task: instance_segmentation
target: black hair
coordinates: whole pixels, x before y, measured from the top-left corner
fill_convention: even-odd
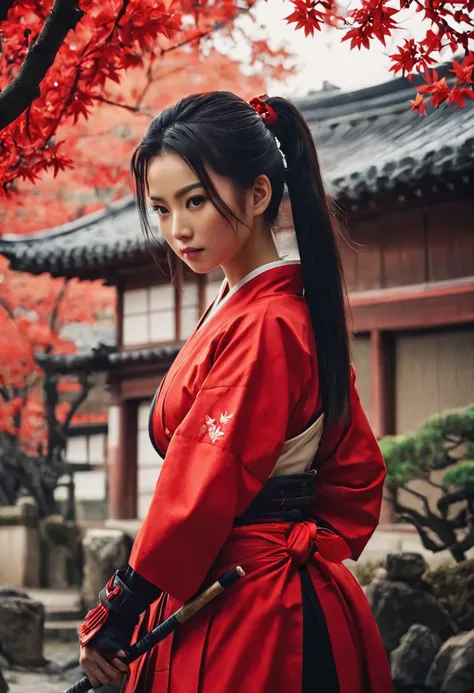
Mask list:
[[[299,110],[287,100],[279,97],[267,98],[266,102],[277,115],[276,121],[269,126],[250,104],[234,94],[219,91],[187,96],[154,118],[132,157],[131,172],[142,228],[148,238],[153,238],[147,211],[147,170],[151,159],[165,152],[177,153],[193,169],[215,207],[227,219],[237,218],[215,189],[206,167],[231,180],[237,190],[248,190],[259,175],[264,174],[269,178],[272,188],[271,200],[264,214],[264,220],[271,225],[277,218],[286,183],[288,190],[301,263],[305,296],[309,309],[316,342],[321,403],[327,422],[338,423],[346,420],[349,404],[350,356],[344,279],[335,234],[335,224],[324,188],[314,141],[308,126]]]

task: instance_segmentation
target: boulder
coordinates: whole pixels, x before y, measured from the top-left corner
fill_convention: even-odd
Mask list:
[[[422,555],[417,553],[402,552],[404,553],[392,553],[387,555],[385,564],[386,572],[386,579],[391,580],[400,581],[410,583],[418,583],[428,567]]]
[[[429,689],[438,693],[472,693],[474,689],[474,629],[454,636],[447,640],[441,647],[431,667],[427,677],[426,684]]]
[[[437,637],[442,641],[450,637],[458,631],[447,613],[432,595],[424,589],[404,582],[386,579],[387,580],[374,580],[366,589],[366,595],[379,628],[386,651],[390,652],[398,647],[401,639],[414,624],[424,625]]]
[[[424,685],[429,670],[441,645],[441,640],[425,626],[418,624],[413,624],[401,639],[399,645],[391,654],[391,664],[392,678],[398,685],[407,687],[420,686]]]
[[[32,667],[45,665],[43,654],[44,620],[44,608],[42,604],[27,597],[19,596],[5,596],[5,589],[0,599],[0,650],[3,656],[11,665]]]
[[[43,576],[44,583],[51,589],[65,589],[70,586],[80,584],[79,567],[81,559],[81,533],[76,523],[66,520],[60,515],[51,515],[41,521]]]
[[[90,529],[83,539],[83,558],[84,562],[83,573],[82,597],[85,608],[89,610],[97,605],[99,592],[109,580],[116,570],[125,568],[128,562],[132,541],[124,532],[114,529]]]
[[[29,599],[29,595],[25,592],[9,586],[0,585],[0,601],[7,598],[16,597],[25,599]]]

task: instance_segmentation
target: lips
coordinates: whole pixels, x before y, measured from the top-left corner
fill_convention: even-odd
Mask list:
[[[187,257],[191,257],[196,255],[201,252],[202,252],[203,248],[185,248],[181,250],[181,253]]]

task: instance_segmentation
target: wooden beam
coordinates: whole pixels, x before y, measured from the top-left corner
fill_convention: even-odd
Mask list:
[[[108,480],[109,486],[109,518],[114,519],[135,519],[137,515],[137,456],[138,434],[138,401],[134,400],[117,401],[110,407],[109,430]]]
[[[371,402],[373,429],[377,439],[395,433],[395,362],[394,337],[392,333],[373,330],[371,334]],[[389,524],[395,522],[394,504],[390,501],[393,494],[392,489],[386,484],[384,491],[384,499],[381,510],[380,523]]]
[[[156,373],[141,377],[137,376],[136,377],[130,376],[120,381],[120,394],[123,399],[152,399],[163,377],[163,373]]]
[[[394,403],[394,343],[392,334],[373,330],[371,334],[371,415],[375,435],[379,438],[395,433]]]
[[[462,280],[453,280],[400,288],[353,293],[349,296],[354,333],[371,332],[375,330],[387,331],[441,327],[451,325],[469,324],[474,322],[474,277],[467,277]]]
[[[123,343],[123,329],[124,313],[123,309],[124,299],[124,286],[123,281],[120,280],[117,285],[116,290],[116,340],[117,348],[121,350]]]

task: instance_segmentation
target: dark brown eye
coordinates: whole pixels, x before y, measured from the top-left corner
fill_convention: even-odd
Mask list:
[[[156,212],[161,216],[165,215],[169,212],[168,211],[164,206],[160,205],[154,205],[153,204],[152,209]]]
[[[195,209],[200,207],[206,200],[205,196],[200,195],[202,196],[196,196],[189,198],[188,202],[187,203],[188,208]]]

